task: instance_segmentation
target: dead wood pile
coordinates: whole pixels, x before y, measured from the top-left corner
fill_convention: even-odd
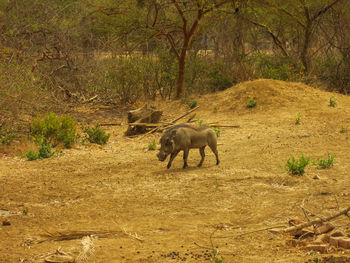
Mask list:
[[[179,123],[176,123],[181,120],[187,116],[190,115],[186,122],[187,123],[195,122],[194,121],[196,114],[192,113],[200,107],[198,106],[189,110],[172,120],[168,122],[161,122],[160,119],[163,112],[155,109],[144,106],[144,107],[134,110],[129,111],[127,116],[128,118],[128,128],[124,135],[129,136],[135,136],[141,134],[147,135],[147,134],[156,132],[157,131],[162,131],[175,125]],[[207,123],[212,127],[228,127],[239,128],[239,125],[229,125],[213,123]]]

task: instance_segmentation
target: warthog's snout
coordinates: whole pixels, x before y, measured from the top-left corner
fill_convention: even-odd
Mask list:
[[[161,160],[162,162],[165,161],[165,160],[167,156],[168,155],[162,152],[159,152],[157,155],[157,156],[160,162]]]

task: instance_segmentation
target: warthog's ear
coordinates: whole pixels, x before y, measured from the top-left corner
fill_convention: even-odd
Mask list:
[[[176,135],[176,130],[173,130],[170,135],[170,138],[173,139],[174,139],[174,138]]]

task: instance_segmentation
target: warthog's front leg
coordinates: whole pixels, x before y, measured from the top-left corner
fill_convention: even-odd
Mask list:
[[[205,153],[204,149],[205,151],[205,146],[199,149],[201,157],[200,164],[199,162],[198,167],[201,167],[203,163],[205,157]]]
[[[184,162],[183,169],[184,169],[188,167],[187,160],[189,152],[189,149],[184,149],[183,152],[184,150],[183,157]]]
[[[168,164],[167,165],[168,170],[171,166],[172,162],[179,152],[180,151],[176,151],[172,153],[171,154]]]

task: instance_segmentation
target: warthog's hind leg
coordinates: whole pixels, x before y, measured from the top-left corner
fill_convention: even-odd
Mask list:
[[[168,170],[171,166],[172,162],[179,152],[180,151],[177,151],[172,153],[171,154],[168,164],[167,165]]]
[[[184,162],[183,169],[187,168],[188,167],[187,160],[189,152],[189,149],[184,149],[183,158]]]
[[[217,149],[216,146],[217,145],[209,145],[209,146],[215,155],[216,157],[216,165],[219,165],[220,162]]]
[[[198,167],[201,167],[203,163],[205,157],[205,153],[204,149],[205,151],[205,146],[199,149],[201,157],[200,164],[199,162]]]

